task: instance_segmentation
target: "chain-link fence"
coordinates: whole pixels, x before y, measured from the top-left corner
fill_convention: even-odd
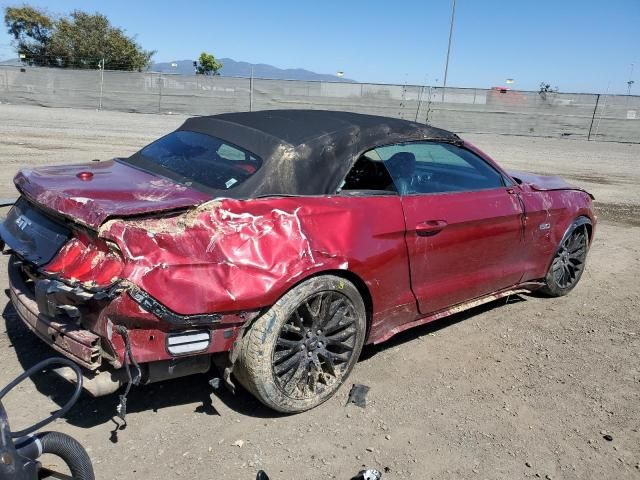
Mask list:
[[[92,70],[72,70],[29,67],[0,66],[0,102],[32,104],[53,107],[87,108],[146,113],[177,113],[193,115],[217,114],[227,112],[286,108],[342,110],[388,116],[428,123],[460,133],[491,133],[536,136],[564,136],[594,140],[640,143],[640,96],[525,92],[505,89],[470,89],[352,83],[277,80]]]

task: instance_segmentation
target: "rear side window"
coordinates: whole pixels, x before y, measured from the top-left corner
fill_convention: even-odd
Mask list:
[[[170,172],[184,181],[192,181],[216,190],[229,190],[240,184],[256,172],[262,166],[262,160],[252,153],[216,137],[197,132],[187,131],[176,131],[162,138],[142,149],[139,153],[145,161],[145,165],[154,164]]]

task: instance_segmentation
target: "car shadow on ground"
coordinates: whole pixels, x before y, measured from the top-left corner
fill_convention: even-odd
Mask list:
[[[483,304],[465,311],[406,330],[395,335],[385,342],[375,345],[366,345],[363,350],[360,356],[360,361],[369,359],[381,352],[418,339],[424,336],[438,331],[471,318],[485,312],[510,304],[526,301],[526,297],[530,294],[523,295],[520,294],[516,295],[512,295]]]
[[[219,376],[213,367],[210,373],[191,376],[132,388],[127,401],[127,413],[131,415],[149,410],[156,411],[175,406],[197,404],[193,413],[204,415],[221,415],[231,412],[236,415],[263,418],[276,418],[282,415],[266,407],[239,386],[235,395],[229,390],[223,387],[214,392],[208,381]],[[455,315],[401,332],[382,344],[365,346],[359,360],[367,360],[381,352],[416,340],[421,337],[468,319],[479,314],[510,303],[525,301],[525,296],[516,295],[485,304]],[[2,314],[6,328],[6,332],[20,364],[24,370],[44,359],[59,355],[35,336],[19,319],[11,303],[8,300]],[[124,425],[117,417],[116,410],[119,400],[119,393],[96,398],[84,393],[77,404],[65,417],[70,424],[82,428],[89,428],[111,422],[114,426],[111,436],[111,442],[118,442],[118,432]],[[52,373],[42,373],[32,378],[37,391],[61,406],[70,398],[74,387]],[[43,412],[43,417],[50,412]]]

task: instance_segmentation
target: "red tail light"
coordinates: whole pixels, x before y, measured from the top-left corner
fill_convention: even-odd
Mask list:
[[[109,285],[119,278],[123,268],[122,259],[114,247],[110,247],[104,240],[90,238],[84,234],[76,234],[58,253],[54,258],[45,268],[46,273],[57,275],[61,278],[102,287]]]

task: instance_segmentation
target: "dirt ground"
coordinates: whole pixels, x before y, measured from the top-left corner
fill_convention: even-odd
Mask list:
[[[562,175],[595,193],[600,221],[585,273],[579,286],[568,297],[553,299],[525,295],[497,302],[431,325],[400,334],[382,346],[366,348],[349,381],[332,400],[309,412],[286,417],[272,413],[245,393],[212,395],[205,375],[135,389],[129,400],[128,427],[117,432],[113,418],[118,397],[83,398],[68,416],[48,428],[71,434],[88,448],[99,479],[168,478],[210,478],[253,479],[258,468],[264,468],[273,479],[348,479],[364,466],[380,469],[385,479],[503,479],[526,478],[569,479],[640,479],[640,284],[640,145],[588,142],[565,139],[470,135],[471,140],[508,168]],[[148,115],[0,105],[0,198],[16,196],[10,179],[18,168],[128,155],[150,140],[177,127],[185,117]],[[0,386],[51,352],[21,326],[5,294],[0,331]],[[48,375],[24,383],[4,401],[15,430],[48,415],[68,394],[69,388]],[[345,405],[351,383],[363,383],[371,387],[366,409]],[[1,290],[8,288],[5,274],[0,276]],[[6,270],[6,258],[0,259],[0,269]],[[44,462],[55,466],[54,457]]]

